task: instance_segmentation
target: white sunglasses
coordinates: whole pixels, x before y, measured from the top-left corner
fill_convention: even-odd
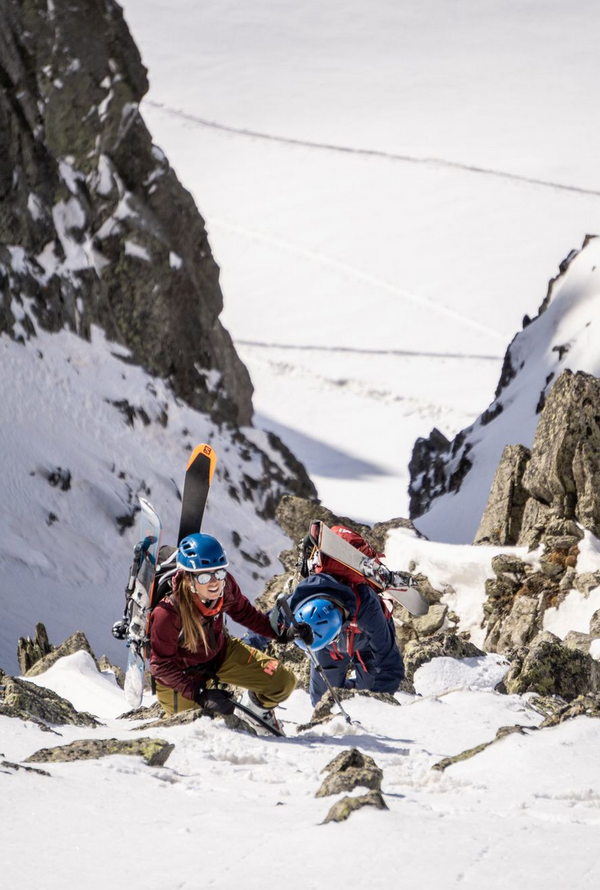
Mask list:
[[[194,580],[201,585],[208,584],[213,579],[220,581],[225,581],[228,572],[224,569],[217,569],[215,570],[196,573],[192,573]]]

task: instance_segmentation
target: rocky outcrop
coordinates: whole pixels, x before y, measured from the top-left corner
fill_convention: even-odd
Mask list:
[[[321,771],[328,774],[316,794],[317,798],[351,791],[360,786],[372,790],[381,791],[383,772],[371,757],[365,755],[356,748],[351,748],[350,750],[342,752]]]
[[[107,756],[116,755],[138,756],[142,758],[147,765],[156,767],[163,766],[174,749],[174,745],[158,738],[141,738],[133,740],[118,740],[113,738],[107,739],[78,740],[67,745],[41,749],[26,759],[25,763],[61,763],[103,758]]]
[[[562,414],[557,402],[546,412],[546,407],[565,371],[597,373],[597,359],[594,350],[586,345],[586,312],[592,319],[591,296],[600,294],[600,238],[587,237],[581,250],[571,252],[550,285],[537,317],[527,323],[508,348],[494,401],[475,423],[460,432],[452,442],[446,442],[436,429],[431,440],[418,440],[411,463],[411,519],[422,517],[417,525],[426,535],[431,530],[444,540],[457,541],[454,525],[461,529],[463,544],[474,538],[493,542],[497,535],[501,544],[515,540],[523,496],[519,482],[526,452],[500,460],[505,443],[517,443],[525,449],[531,449],[539,419],[544,433],[560,432],[556,452],[543,458],[539,449],[536,461],[530,461],[522,483],[530,496],[523,521],[529,533],[547,520],[548,513],[579,519],[590,529],[598,526],[598,511],[594,494],[587,482],[596,469],[595,449],[598,438],[595,386],[578,382],[572,392],[581,396],[582,413],[578,419],[576,398],[568,399],[567,414]],[[494,484],[483,527],[477,531],[493,481],[492,474],[501,462],[501,471]],[[572,452],[570,442],[581,435],[577,450]]]
[[[175,392],[196,408],[235,425],[251,423],[251,381],[219,319],[223,303],[217,266],[212,256],[203,219],[162,152],[153,144],[138,107],[148,87],[147,74],[118,5],[114,0],[27,0],[5,0],[0,7],[0,245],[0,330],[21,341],[33,337],[37,326],[53,332],[65,327],[87,338],[93,324],[103,327],[109,338],[128,347],[135,362],[169,381]]]
[[[402,518],[396,518],[370,526],[356,521],[346,516],[340,516],[314,500],[288,495],[284,495],[277,506],[276,517],[280,525],[286,534],[299,545],[309,533],[311,521],[321,521],[330,527],[337,525],[343,525],[361,534],[375,550],[380,553],[384,552],[386,538],[392,528],[406,528],[421,537],[410,520]],[[294,565],[296,556],[294,552]]]
[[[486,580],[487,599],[484,605],[484,624],[486,631],[484,646],[485,650],[508,654],[511,650],[528,646],[543,628],[545,610],[559,606],[572,588],[578,586],[580,577],[576,571],[578,546],[583,536],[581,528],[572,520],[552,519],[546,528],[541,530],[539,566],[526,563],[514,554],[500,554],[491,561],[496,578]],[[585,594],[598,584],[592,580]]]
[[[427,438],[421,437],[415,441],[408,469],[410,474],[409,493],[410,500],[409,513],[412,518],[417,517],[425,513],[433,500],[447,490],[447,479],[446,466],[453,444],[435,427]]]
[[[365,806],[373,806],[379,809],[388,809],[381,794],[382,771],[371,757],[365,755],[355,748],[341,753],[322,770],[328,774],[316,794],[317,798],[352,791],[359,786],[370,789],[366,795],[344,797],[331,808],[323,823],[345,821],[352,813]]]
[[[8,676],[0,670],[0,715],[14,717],[24,720],[31,720],[44,728],[48,726],[72,724],[78,726],[99,726],[99,722],[90,714],[77,711],[70,702],[50,690],[36,685],[30,682]]]
[[[585,694],[576,698],[568,703],[556,697],[540,697],[529,700],[528,704],[540,713],[545,714],[545,718],[539,728],[545,728],[554,726],[576,717],[584,716],[600,719],[600,694]]]
[[[476,657],[485,656],[484,652],[468,640],[449,632],[441,632],[423,640],[414,640],[407,643],[404,649],[405,676],[407,681],[413,682],[415,672],[424,664],[438,657],[450,657],[458,659],[470,657]]]
[[[534,440],[531,458],[523,475],[522,483],[529,496],[525,507],[518,544],[536,546],[551,520],[575,520],[595,535],[600,537],[600,493],[598,482],[600,475],[600,380],[585,373],[565,370],[551,390],[541,415]]]
[[[91,656],[99,671],[100,667],[87,639],[83,632],[79,631],[72,635],[58,647],[52,647],[48,653],[33,663],[31,667],[25,672],[25,676],[30,677],[38,676],[46,671],[61,658],[67,656],[71,655],[79,651],[85,651]],[[19,653],[23,650],[26,645],[26,641],[22,637],[18,644],[18,649]],[[43,624],[38,624],[35,629],[42,627],[45,635],[45,629]],[[45,637],[47,640],[47,633]]]
[[[474,544],[515,545],[519,537],[528,494],[523,485],[523,476],[532,453],[522,445],[505,446],[494,480],[486,508],[474,540]]]
[[[35,636],[33,640],[29,637],[19,639],[17,646],[17,657],[20,670],[23,676],[39,661],[51,653],[54,647],[49,642],[47,631],[43,623],[38,623],[35,628]]]
[[[530,648],[519,650],[512,654],[511,666],[501,685],[501,690],[511,694],[523,694],[531,691],[543,696],[552,695],[559,696],[568,702],[580,696],[600,692],[600,664],[588,655],[578,649],[564,645],[557,636],[548,632],[542,632],[536,637]]]
[[[369,791],[366,795],[351,797],[344,797],[332,807],[324,820],[322,824],[326,824],[330,822],[342,822],[347,820],[352,813],[366,806],[373,807],[382,810],[387,810],[388,808],[380,792],[376,791]]]

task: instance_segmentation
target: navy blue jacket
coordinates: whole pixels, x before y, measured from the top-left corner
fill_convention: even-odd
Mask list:
[[[356,591],[327,574],[321,573],[310,576],[299,584],[289,599],[290,606],[293,612],[309,597],[323,596],[332,600],[342,608],[345,619],[340,635],[334,643],[316,652],[317,659],[323,667],[332,686],[342,687],[349,684],[344,680],[351,660],[354,664],[356,675],[356,688],[368,689],[375,692],[396,692],[404,675],[404,666],[396,641],[393,621],[385,617],[378,595],[366,584],[357,585]],[[314,705],[322,696],[326,688],[325,684],[313,667],[311,673],[311,699]]]

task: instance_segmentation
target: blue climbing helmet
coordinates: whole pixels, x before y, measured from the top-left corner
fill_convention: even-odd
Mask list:
[[[228,564],[226,553],[218,540],[208,534],[194,533],[183,538],[180,543],[177,555],[177,563],[178,567],[188,572],[196,573],[223,568],[227,568]]]
[[[298,623],[303,622],[309,624],[313,632],[314,641],[309,648],[314,651],[324,648],[336,639],[344,623],[341,611],[331,600],[324,597],[314,597],[305,601],[295,610],[294,617]],[[296,638],[294,642],[302,649],[308,648],[302,640]]]

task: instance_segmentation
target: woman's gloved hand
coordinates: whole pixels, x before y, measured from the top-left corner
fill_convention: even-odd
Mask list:
[[[312,629],[308,623],[304,622],[301,622],[296,625],[293,625],[283,630],[280,635],[278,641],[282,643],[287,643],[292,642],[297,638],[303,641],[306,646],[311,646],[314,641],[314,635]]]
[[[224,715],[234,714],[235,704],[231,693],[216,689],[207,689],[202,684],[196,687],[194,694],[194,701],[204,709],[211,712]]]

